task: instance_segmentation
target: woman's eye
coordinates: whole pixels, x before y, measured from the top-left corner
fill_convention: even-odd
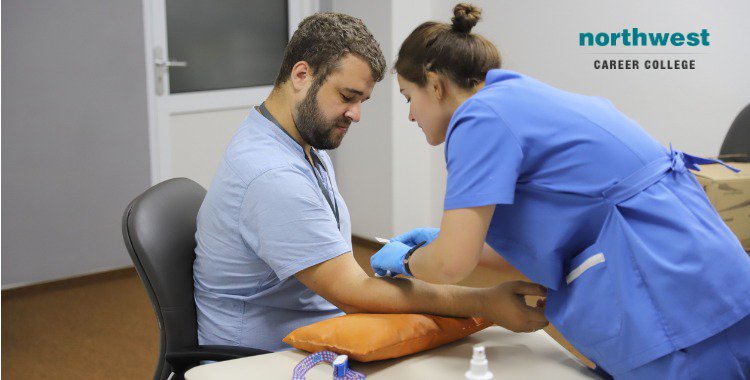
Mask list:
[[[410,99],[408,97],[406,100],[406,103],[410,103]]]

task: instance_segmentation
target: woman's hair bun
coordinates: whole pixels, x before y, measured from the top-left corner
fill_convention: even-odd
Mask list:
[[[460,33],[470,33],[472,29],[478,22],[481,18],[481,9],[470,4],[463,3],[459,3],[453,9],[454,16],[451,20],[453,30]]]

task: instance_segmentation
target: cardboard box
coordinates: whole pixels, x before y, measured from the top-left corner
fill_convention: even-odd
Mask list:
[[[735,173],[718,164],[706,165],[701,166],[701,171],[693,171],[697,179],[706,192],[709,199],[724,221],[739,239],[745,250],[750,250],[750,163],[727,162],[730,165],[742,171],[739,173]]]

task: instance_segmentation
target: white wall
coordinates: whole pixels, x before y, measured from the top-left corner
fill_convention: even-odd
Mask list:
[[[400,91],[394,74],[387,79],[391,88],[390,92],[392,104],[391,127],[393,131],[392,143],[393,151],[393,222],[393,234],[398,234],[415,227],[424,226],[439,226],[442,214],[443,186],[433,186],[437,182],[444,183],[444,164],[443,145],[434,148],[427,143],[424,134],[418,126],[408,120],[409,107]],[[383,53],[388,55],[390,69],[393,65],[402,41],[420,24],[431,19],[432,2],[428,0],[417,1],[393,1],[392,22],[391,50]]]
[[[502,54],[505,68],[519,71],[566,90],[610,98],[621,111],[637,121],[659,141],[690,153],[709,156],[717,154],[724,136],[736,114],[750,101],[750,39],[750,1],[731,0],[720,3],[703,1],[659,1],[602,2],[593,0],[543,1],[480,0],[471,2],[483,8],[483,18],[475,30],[496,43]],[[353,233],[365,237],[391,235],[419,226],[439,226],[446,178],[443,146],[429,147],[417,127],[407,121],[408,108],[400,94],[392,74],[376,86],[372,99],[363,109],[363,120],[350,131],[336,155],[338,181],[352,213]],[[591,53],[623,52],[621,47],[578,47],[578,32],[614,32],[633,27],[649,32],[689,32],[707,28],[711,34],[709,47],[691,48],[638,48],[637,53],[699,53],[694,55],[676,54],[645,54],[632,58],[695,59],[697,68],[690,71],[610,71],[593,69],[593,60],[597,58],[615,59],[631,57],[619,54],[599,55]],[[456,0],[383,1],[379,2],[334,0],[331,9],[361,18],[380,42],[390,69],[402,41],[419,23],[429,20],[449,22]]]
[[[346,13],[363,20],[380,44],[389,70],[383,81],[376,85],[370,100],[363,105],[362,118],[350,131],[342,144],[336,151],[334,157],[338,184],[351,212],[353,234],[368,238],[375,236],[391,236],[400,231],[417,226],[435,225],[439,218],[435,213],[440,211],[434,204],[433,176],[436,163],[435,155],[442,155],[442,147],[433,148],[426,144],[423,134],[416,126],[408,121],[408,107],[399,91],[395,77],[390,71],[402,40],[419,24],[430,19],[430,0],[407,1],[386,1],[378,2],[333,0],[332,11]]]
[[[474,30],[494,41],[499,48],[506,68],[519,71],[566,90],[609,98],[623,112],[638,122],[662,144],[672,142],[675,147],[693,154],[715,156],[733,119],[750,100],[750,0],[728,0],[720,2],[684,0],[609,2],[585,0],[551,1],[495,1],[479,0],[472,3],[483,8],[483,19]],[[692,32],[707,28],[711,34],[709,47],[578,47],[578,33],[583,32],[616,32],[633,27],[646,32]],[[664,59],[696,59],[696,70],[594,70],[593,61],[597,59],[653,58]],[[436,0],[433,5],[436,19],[449,21],[455,1]],[[640,52],[648,55],[598,54],[611,52]],[[654,53],[698,53],[694,54],[658,54]]]
[[[391,188],[392,180],[392,149],[391,108],[389,80],[387,75],[383,82],[377,84],[369,101],[363,104],[361,121],[353,125],[341,145],[335,152],[334,160],[339,190],[345,199],[351,215],[353,234],[367,237],[388,235],[392,227],[392,202],[393,196]],[[376,2],[333,0],[332,11],[345,13],[361,18],[379,42],[384,51],[391,51],[390,2]]]

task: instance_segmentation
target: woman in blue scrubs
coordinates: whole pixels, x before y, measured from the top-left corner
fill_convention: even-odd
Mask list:
[[[448,175],[441,229],[415,229],[391,240],[370,261],[377,274],[404,274],[433,283],[454,283],[469,275],[485,252],[497,252],[533,281],[547,288],[545,315],[577,349],[610,374],[625,379],[749,378],[750,366],[750,260],[737,239],[719,217],[689,170],[714,161],[696,157],[662,146],[606,99],[566,92],[519,73],[501,69],[498,51],[488,40],[469,32],[481,15],[475,7],[458,4],[452,24],[426,22],[414,30],[401,46],[395,67],[401,91],[410,104],[409,120],[417,122],[431,146],[444,142]]]

